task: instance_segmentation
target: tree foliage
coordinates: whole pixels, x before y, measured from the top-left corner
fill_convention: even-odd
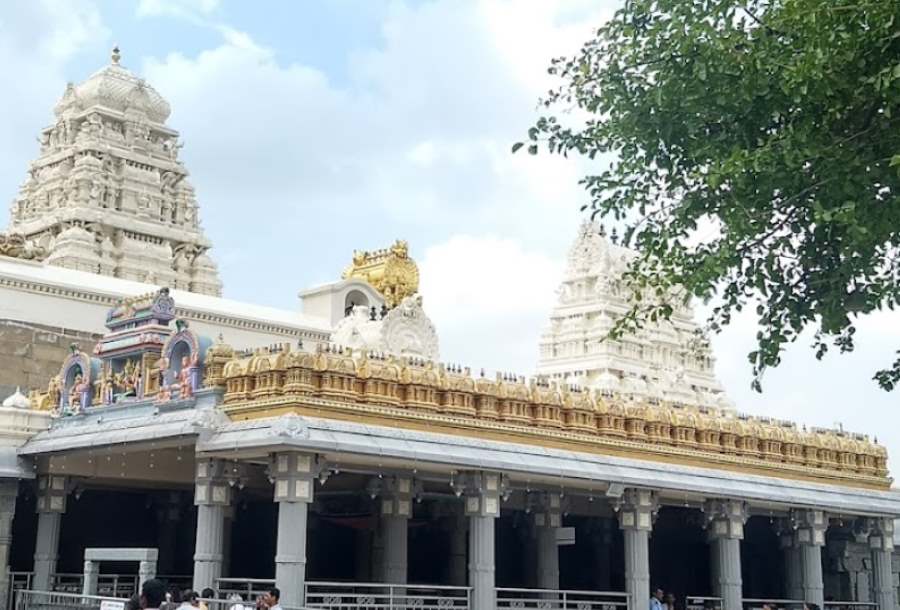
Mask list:
[[[814,347],[819,358],[832,346],[850,352],[859,315],[900,304],[900,202],[898,198],[900,145],[900,1],[877,0],[626,0],[626,5],[572,57],[556,59],[549,70],[563,82],[542,101],[547,112],[529,131],[528,151],[535,155],[541,146],[559,154],[580,153],[604,168],[584,178],[593,214],[625,225],[625,240],[642,253],[626,276],[636,295],[631,312],[620,321],[614,333],[632,331],[649,315],[665,315],[672,309],[661,296],[680,284],[692,295],[714,301],[708,327],[718,332],[735,313],[754,302],[759,321],[758,348],[750,354],[756,390],[765,368],[779,365],[782,349],[808,327],[816,328]],[[875,377],[888,390],[900,381],[900,359]]]

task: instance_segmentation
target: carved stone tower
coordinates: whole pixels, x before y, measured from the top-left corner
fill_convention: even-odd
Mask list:
[[[628,396],[638,400],[660,401],[730,410],[732,406],[714,375],[713,368],[714,360],[706,340],[699,332],[689,305],[680,307],[671,315],[671,321],[645,325],[638,334],[624,337],[616,341],[604,339],[618,317],[629,311],[628,299],[620,282],[620,276],[636,253],[612,243],[594,223],[585,222],[570,250],[564,278],[558,292],[558,301],[551,314],[550,324],[541,336],[538,374],[563,382]]]
[[[194,190],[187,179],[188,173],[178,156],[178,132],[165,125],[171,107],[151,86],[122,66],[117,48],[112,52],[111,63],[77,86],[70,83],[55,108],[56,123],[40,132],[40,153],[12,206],[10,234],[19,234],[36,251],[45,253],[48,264],[217,296],[222,292],[216,264],[206,255],[211,245],[201,230]]]

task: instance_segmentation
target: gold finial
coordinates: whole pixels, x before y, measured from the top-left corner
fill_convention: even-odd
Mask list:
[[[119,65],[121,56],[119,46],[115,45],[112,50],[111,55],[112,64]]]

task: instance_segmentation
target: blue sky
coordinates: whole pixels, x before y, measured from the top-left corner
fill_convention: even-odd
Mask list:
[[[183,133],[183,157],[197,191],[203,223],[224,282],[226,297],[295,309],[299,289],[337,278],[355,248],[381,248],[398,237],[407,239],[420,266],[425,307],[437,325],[444,359],[473,366],[530,372],[536,360],[538,336],[553,303],[568,245],[574,237],[585,198],[576,181],[590,167],[578,160],[508,154],[535,118],[537,97],[552,84],[545,70],[551,57],[572,52],[619,4],[614,0],[366,0],[241,2],[221,0],[40,0],[0,3],[0,63],[3,67],[0,109],[0,195],[10,202],[37,150],[35,136],[52,118],[52,108],[68,81],[80,81],[107,62],[112,44],[120,44],[124,65],[144,76],[174,108],[168,124]],[[884,394],[869,380],[873,371],[891,361],[900,342],[900,318],[881,314],[861,325],[856,353],[816,362],[805,338],[788,351],[780,368],[768,373],[763,396],[750,391],[746,355],[752,348],[756,322],[745,315],[715,341],[718,375],[740,409],[828,427],[841,420],[847,428],[877,433],[900,453],[895,394]]]

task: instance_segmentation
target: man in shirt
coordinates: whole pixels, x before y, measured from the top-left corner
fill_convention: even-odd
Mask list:
[[[654,591],[650,599],[649,610],[664,610],[662,601],[664,594],[662,589],[657,587]]]
[[[280,591],[277,587],[272,587],[264,597],[264,605],[270,610],[282,610],[282,607],[280,605]]]
[[[161,581],[155,578],[147,580],[143,583],[140,596],[141,608],[144,610],[158,610],[165,598],[166,591],[165,587]]]

